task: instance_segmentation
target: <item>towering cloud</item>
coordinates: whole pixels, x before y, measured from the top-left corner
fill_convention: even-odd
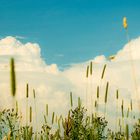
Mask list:
[[[56,64],[47,65],[41,56],[41,50],[39,45],[35,43],[28,43],[24,44],[20,42],[20,41],[13,37],[10,36],[0,40],[0,92],[0,108],[8,107],[12,105],[12,100],[10,92],[9,67],[9,59],[14,56],[15,60],[16,66],[17,87],[17,91],[16,98],[19,102],[20,108],[24,115],[25,109],[25,89],[26,83],[29,83],[29,92],[30,90],[29,104],[33,106],[33,96],[32,90],[35,89],[36,90],[37,104],[37,108],[38,114],[42,114],[38,118],[38,122],[42,120],[43,112],[45,111],[45,103],[49,104],[50,113],[53,111],[60,114],[60,113],[65,114],[67,109],[70,105],[69,100],[69,92],[72,91],[74,95],[74,101],[79,95],[83,100],[85,104],[86,91],[87,91],[88,101],[89,102],[88,106],[89,110],[91,106],[90,104],[96,100],[96,89],[99,84],[100,88],[100,95],[101,99],[100,106],[100,111],[103,111],[105,88],[107,81],[109,81],[109,92],[108,101],[109,99],[108,108],[109,112],[113,112],[113,107],[115,107],[115,93],[118,88],[119,92],[120,103],[123,98],[127,109],[130,105],[130,99],[133,98],[136,109],[137,109],[137,102],[139,98],[140,88],[140,72],[139,74],[140,65],[139,61],[140,57],[140,38],[134,39],[130,43],[125,45],[116,55],[114,60],[109,61],[104,55],[96,57],[88,61],[77,64],[73,64],[68,68],[64,69],[64,71],[59,70]],[[88,80],[86,77],[86,67],[91,60],[93,63],[93,74]],[[104,79],[103,79],[101,83],[101,75],[104,64],[107,64],[105,75]],[[137,87],[137,94],[135,91],[135,87]],[[133,60],[133,68],[132,65],[132,58]]]

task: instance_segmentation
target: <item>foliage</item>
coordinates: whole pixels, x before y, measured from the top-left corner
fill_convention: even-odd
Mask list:
[[[74,109],[70,109],[66,118],[64,119],[63,120],[62,116],[57,120],[58,124],[54,131],[53,127],[54,128],[53,124],[49,125],[46,119],[46,117],[41,129],[40,132],[34,132],[32,126],[30,125],[26,126],[22,126],[20,123],[20,117],[17,112],[14,111],[14,109],[9,109],[1,111],[0,112],[0,139],[7,138],[12,139],[31,140],[33,139],[38,140],[67,140],[107,140],[127,140],[127,136],[125,132],[121,131],[115,132],[109,129],[107,131],[107,122],[104,117],[99,117],[95,115],[88,116],[85,108],[83,107],[79,106]],[[134,125],[134,129],[132,133],[131,132],[132,140],[139,140],[140,138],[140,118],[137,123]]]
[[[72,110],[71,111],[69,114],[71,113],[72,114],[67,116],[69,117],[65,119],[65,122],[63,126],[64,130],[64,138],[67,139],[69,138],[73,140],[77,139],[78,140],[92,140],[96,139],[100,140],[101,139],[105,139],[104,132],[105,128],[107,125],[107,121],[104,120],[106,119],[99,117],[94,117],[92,114],[92,117],[86,115],[86,110],[82,107],[77,107],[76,109]]]
[[[17,137],[19,131],[20,123],[20,118],[17,112],[14,111],[14,109],[5,109],[2,111],[0,111],[0,139],[6,135],[10,132],[10,136],[13,137]]]
[[[132,133],[132,139],[135,140],[140,140],[140,118],[138,121],[134,126],[134,131]]]

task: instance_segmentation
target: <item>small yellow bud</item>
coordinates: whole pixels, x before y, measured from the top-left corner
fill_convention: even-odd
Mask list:
[[[127,18],[125,16],[123,19],[123,26],[126,30],[128,26],[127,22]]]

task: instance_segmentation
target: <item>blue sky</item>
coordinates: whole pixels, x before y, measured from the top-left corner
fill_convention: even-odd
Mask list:
[[[126,41],[125,32],[122,27],[122,19],[124,15],[128,18],[129,26],[129,33],[132,38],[137,38],[140,34],[140,14],[140,0],[21,0],[0,0],[0,37],[11,36],[22,36],[26,38],[21,41],[24,42],[34,42],[38,43],[41,47],[43,57],[48,64],[55,63],[62,67],[68,64],[82,62],[94,58],[95,56],[104,54],[104,55],[108,56],[115,53],[122,48]]]

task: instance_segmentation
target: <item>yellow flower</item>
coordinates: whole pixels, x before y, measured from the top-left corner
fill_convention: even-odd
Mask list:
[[[126,30],[128,26],[127,22],[127,18],[125,16],[123,19],[123,26]]]

